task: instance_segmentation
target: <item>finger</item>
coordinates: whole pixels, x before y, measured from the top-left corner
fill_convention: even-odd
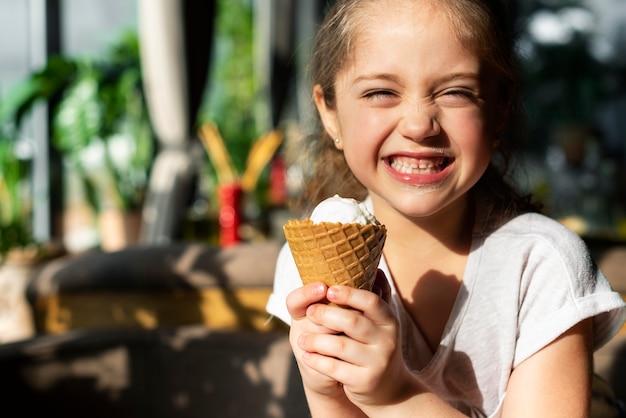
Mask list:
[[[361,387],[367,384],[367,380],[372,378],[372,373],[376,374],[377,363],[385,362],[374,352],[361,344],[344,336],[314,335],[314,342],[301,342],[305,347],[311,344],[317,348],[310,350],[303,350],[301,361],[309,368],[320,374],[332,379],[347,387]],[[374,365],[374,371],[369,367]]]
[[[345,335],[360,343],[367,344],[379,343],[388,340],[383,335],[386,329],[391,327],[385,327],[386,324],[376,324],[369,318],[360,311],[349,307],[324,304],[313,304],[307,310],[307,317],[310,323],[331,331],[330,333]]]
[[[301,357],[302,361],[310,368],[317,372],[345,385],[349,385],[354,384],[355,377],[357,382],[358,380],[357,376],[361,374],[360,371],[362,367],[342,359],[333,355],[326,355],[321,352],[311,351],[304,351]],[[342,338],[336,336],[334,338]]]
[[[286,303],[288,311],[291,317],[296,320],[305,317],[307,308],[312,304],[324,301],[327,288],[327,286],[320,282],[316,282],[305,285],[295,290],[288,295],[286,299]]]
[[[356,327],[361,326],[363,321],[370,322],[361,312],[347,306],[342,306],[327,304],[316,304],[308,307],[306,314],[308,319],[313,323],[333,330],[337,333],[344,333],[349,330],[354,330]]]
[[[355,345],[358,343],[343,334],[327,334],[305,333],[298,336],[297,343],[299,348],[307,352],[314,352],[326,356],[332,357],[346,362],[355,363],[355,356],[356,350]]]
[[[364,315],[375,323],[387,323],[393,321],[394,317],[388,303],[374,293],[368,291],[345,286],[332,286],[326,291],[326,296],[329,301],[337,305],[349,307],[363,313]]]

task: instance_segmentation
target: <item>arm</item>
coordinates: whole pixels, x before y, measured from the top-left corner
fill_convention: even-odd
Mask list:
[[[502,415],[506,417],[548,416],[553,417],[589,417],[591,393],[592,361],[592,323],[590,318],[577,324],[543,349],[524,361],[513,371],[508,384]]]
[[[592,342],[593,326],[590,318],[575,325],[551,343],[516,367],[510,376],[501,416],[506,418],[545,417],[590,417],[592,371],[593,372]],[[425,405],[433,408],[430,413],[423,416],[452,416],[444,412],[446,407],[435,395],[424,392],[407,401],[404,417],[411,411],[425,411]],[[384,414],[379,416],[403,416],[402,412],[398,415]],[[401,410],[403,405],[396,405]]]

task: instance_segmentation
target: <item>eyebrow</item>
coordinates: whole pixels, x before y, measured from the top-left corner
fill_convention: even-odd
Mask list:
[[[400,84],[402,79],[392,74],[386,73],[378,73],[376,74],[370,74],[357,77],[352,83],[352,85],[356,84],[363,81],[385,80]],[[476,72],[459,72],[445,75],[436,79],[439,82],[448,82],[460,79],[469,79],[480,80],[480,75]]]
[[[381,74],[377,74],[365,75],[357,77],[352,83],[353,85],[363,81],[367,81],[382,80],[391,81],[397,83],[401,82],[399,78],[391,74],[385,73],[379,73]]]

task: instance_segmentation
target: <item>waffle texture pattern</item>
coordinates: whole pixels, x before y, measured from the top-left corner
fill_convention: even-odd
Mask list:
[[[345,285],[357,288],[371,290],[374,283],[386,236],[386,230],[384,225],[349,223],[337,223],[327,222],[315,223],[308,218],[303,220],[290,220],[283,227],[286,239],[301,277],[304,284],[318,281],[325,282],[328,286],[337,285]]]

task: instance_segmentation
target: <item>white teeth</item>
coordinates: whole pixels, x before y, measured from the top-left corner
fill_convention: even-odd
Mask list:
[[[395,160],[391,161],[391,166],[397,171],[408,174],[415,173],[415,174],[424,173],[428,173],[437,172],[441,170],[438,168],[444,164],[445,158],[441,156],[441,158],[429,160],[429,159],[418,160],[409,162],[405,161]]]

